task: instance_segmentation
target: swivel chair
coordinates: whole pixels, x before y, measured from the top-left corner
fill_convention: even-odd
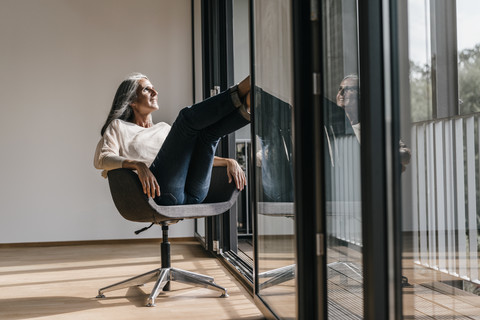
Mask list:
[[[168,229],[170,224],[176,223],[184,219],[192,219],[212,216],[224,213],[232,207],[238,197],[238,191],[233,183],[229,184],[225,167],[213,167],[209,192],[203,203],[191,205],[163,206],[158,205],[144,194],[137,174],[128,169],[116,169],[108,172],[108,180],[111,193],[116,208],[125,219],[137,222],[149,222],[153,225],[161,225],[163,240],[161,244],[161,267],[148,272],[128,279],[103,288],[99,289],[97,298],[105,298],[105,292],[136,286],[155,281],[155,285],[145,305],[149,307],[155,306],[155,301],[161,290],[170,291],[170,281],[176,281],[221,292],[221,297],[228,297],[227,290],[215,283],[212,277],[174,268],[171,267],[170,254],[170,244],[168,240]]]

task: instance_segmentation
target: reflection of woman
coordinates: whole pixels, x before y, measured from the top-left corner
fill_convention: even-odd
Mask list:
[[[343,109],[352,127],[359,142],[360,142],[360,124],[359,119],[360,115],[359,110],[359,94],[358,85],[359,79],[357,75],[353,74],[347,76],[341,81],[336,99],[337,101],[337,105]],[[410,150],[404,142],[400,140],[399,145],[400,160],[402,173],[406,168],[410,161],[411,154]]]
[[[358,104],[359,100],[358,96],[359,92],[358,87],[358,76],[354,75],[348,75],[341,81],[338,92],[336,98],[337,107],[338,106],[344,109],[346,115],[354,131],[359,142],[360,140],[360,134],[359,111],[359,106]]]
[[[97,169],[104,169],[103,174],[106,178],[106,171],[121,168],[136,170],[146,195],[153,198],[159,205],[169,205],[199,203],[206,197],[209,187],[212,166],[226,166],[230,182],[234,180],[238,189],[243,189],[246,182],[244,173],[235,160],[213,156],[220,138],[240,128],[249,123],[249,97],[250,85],[248,77],[238,85],[195,105],[182,109],[172,127],[165,123],[152,124],[151,113],[159,108],[157,102],[157,92],[144,74],[134,74],[122,82],[117,90],[109,115],[101,131],[102,136],[96,148],[94,164]]]

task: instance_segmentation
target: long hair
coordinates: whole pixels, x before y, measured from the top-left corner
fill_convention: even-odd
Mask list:
[[[132,108],[130,106],[131,103],[136,101],[137,97],[137,90],[139,83],[139,79],[149,79],[144,74],[138,73],[134,73],[125,78],[120,85],[117,90],[109,113],[107,117],[106,121],[101,130],[101,135],[103,136],[107,128],[113,120],[118,119],[131,122],[134,116]]]

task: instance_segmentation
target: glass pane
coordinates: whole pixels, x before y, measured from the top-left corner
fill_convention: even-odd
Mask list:
[[[250,73],[249,34],[249,0],[233,0],[233,29],[234,80],[237,84],[242,80]],[[237,203],[237,223],[238,245],[237,255],[253,268],[253,244],[252,240],[253,226],[253,218],[248,197],[249,194],[248,185],[239,196]],[[248,166],[251,162],[249,158],[251,154],[251,131],[250,124],[235,132],[236,154],[236,159],[245,171],[248,179],[252,169]]]
[[[402,123],[402,139],[406,144],[400,146],[400,155],[404,162],[402,173],[402,217],[403,255],[402,262],[403,314],[405,319],[476,319],[480,313],[479,246],[479,208],[480,203],[479,174],[480,118],[478,113],[478,87],[480,83],[479,37],[476,24],[480,19],[480,4],[477,0],[438,1],[422,1],[421,5],[437,6],[437,11],[432,11],[430,20],[441,25],[447,21],[456,21],[457,33],[457,50],[451,50],[448,61],[456,68],[456,56],[458,51],[458,80],[456,73],[436,75],[438,81],[448,80],[459,85],[460,112],[469,114],[419,122]],[[442,34],[425,35],[423,44],[417,41],[417,35],[426,31],[422,25],[415,26],[409,22],[408,46],[428,47],[430,42],[449,44]],[[408,1],[408,22],[418,16],[419,1]],[[412,90],[412,107],[402,106],[400,119],[408,119],[408,112],[415,113],[414,94]],[[426,105],[416,107],[427,110],[429,102],[424,100],[417,102]],[[416,85],[416,78],[410,78],[410,88]],[[409,60],[414,61],[413,50],[409,50]],[[438,10],[441,5],[445,10]]]
[[[432,107],[431,64],[430,8],[429,1],[408,0],[409,10],[408,28],[409,38],[410,78],[411,106],[411,117],[413,122],[432,119]]]
[[[478,23],[480,8],[480,1],[476,0],[457,0],[457,27],[458,59],[458,90],[460,113],[465,114],[480,112],[480,92],[478,89],[480,86],[480,35],[478,32]]]
[[[202,68],[202,45],[201,32],[202,28],[201,23],[201,0],[195,0],[193,3],[193,7],[194,13],[193,18],[194,28],[194,50],[195,72],[195,93],[194,91],[195,98],[194,102],[198,102],[203,101],[203,93]],[[195,219],[195,230],[201,238],[205,241],[205,218],[201,218],[199,219]]]
[[[359,319],[363,317],[363,290],[361,214],[360,157],[360,145],[359,100],[360,84],[358,76],[357,6],[355,0],[335,1],[327,0],[323,2],[324,75],[325,73],[324,90],[326,98],[323,104],[323,109],[326,152],[324,153],[325,173],[327,237],[327,279],[328,313],[330,319]]]
[[[294,318],[296,313],[296,293],[294,277],[295,266],[293,192],[292,155],[292,75],[291,2],[287,0],[254,0],[254,23],[255,63],[254,67],[255,85],[254,89],[255,157],[257,232],[256,246],[257,258],[256,268],[258,289],[257,293],[274,313],[280,318]]]

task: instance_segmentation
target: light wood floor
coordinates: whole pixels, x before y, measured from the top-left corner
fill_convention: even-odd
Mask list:
[[[448,284],[461,279],[414,263],[412,258],[413,254],[406,249],[403,253],[403,264],[402,275],[408,278],[408,283],[402,288],[403,310],[403,319],[442,320],[450,319],[463,320],[480,320],[480,296],[454,287]],[[340,246],[330,246],[328,252],[328,282],[327,287],[329,299],[329,318],[342,320],[349,319],[362,319],[363,311],[363,296],[362,257],[360,252]]]
[[[204,319],[208,320],[223,319],[263,319],[261,312],[256,308],[250,295],[245,290],[223,266],[219,260],[206,254],[201,246],[196,242],[173,242],[171,250],[172,266],[214,277],[217,284],[228,288],[229,298],[219,298],[219,292],[172,282],[172,291],[160,294],[155,307],[144,307],[147,298],[153,283],[140,287],[136,287],[106,293],[106,299],[95,299],[97,292],[100,288],[159,267],[160,258],[159,243],[145,242],[135,242],[130,244],[104,244],[46,247],[34,247],[0,248],[0,319],[5,320],[30,319],[119,319],[170,319]]]

